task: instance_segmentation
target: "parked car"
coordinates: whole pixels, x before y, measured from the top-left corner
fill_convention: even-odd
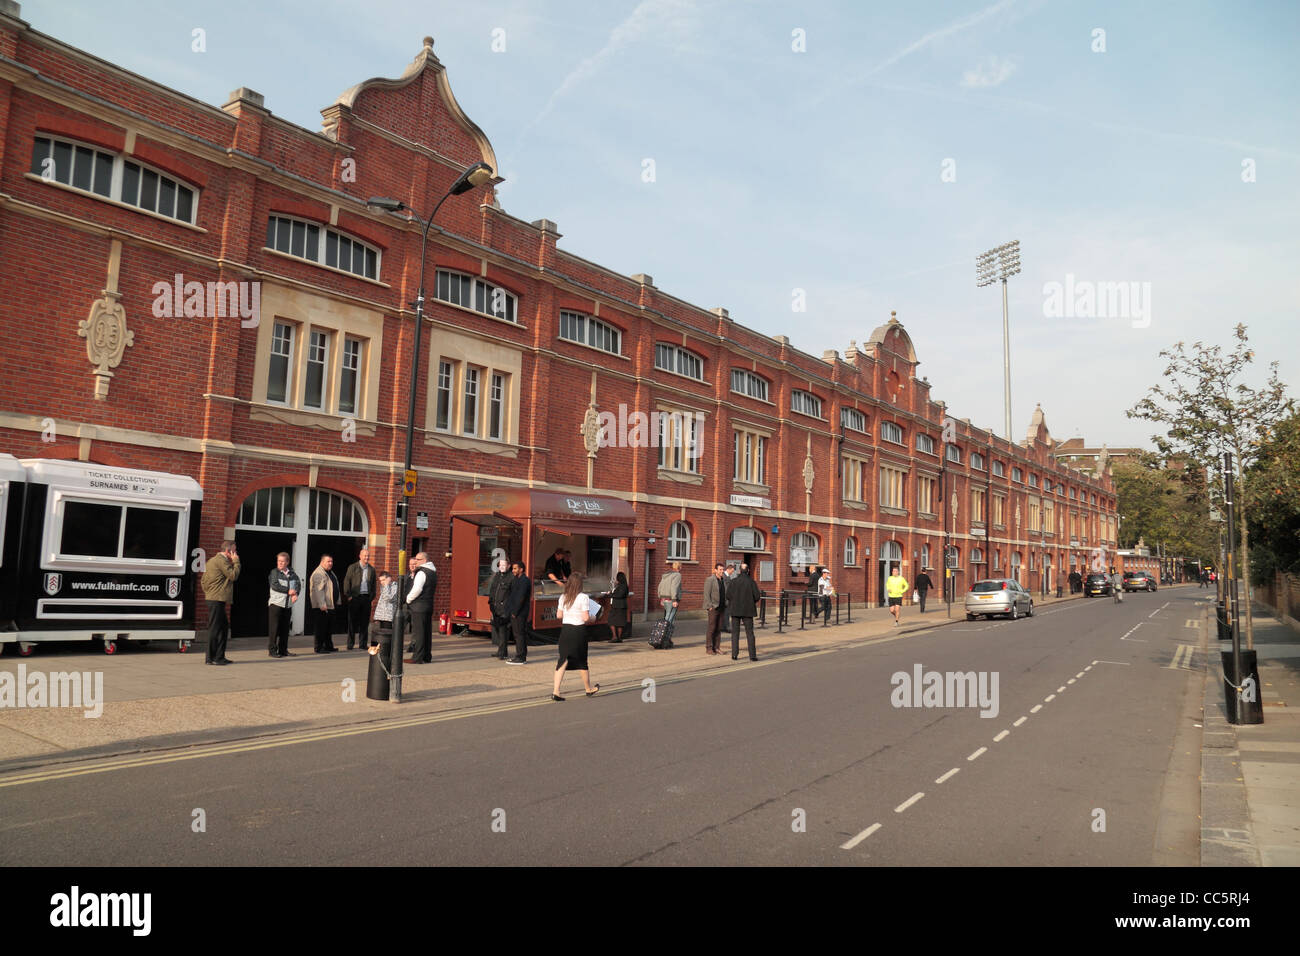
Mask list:
[[[1084,586],[1084,593],[1086,598],[1097,596],[1110,596],[1113,592],[1113,585],[1110,576],[1105,574],[1088,574]]]
[[[1033,600],[1029,592],[1013,579],[986,579],[977,582],[970,588],[965,599],[966,619],[970,621],[982,616],[1005,615],[1014,621],[1022,614],[1031,617],[1033,613]]]
[[[1142,571],[1134,571],[1132,572],[1125,572],[1123,576],[1122,587],[1125,592],[1143,590],[1153,592],[1157,590],[1156,580],[1150,572]]]

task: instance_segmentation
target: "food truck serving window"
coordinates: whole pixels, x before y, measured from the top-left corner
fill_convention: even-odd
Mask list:
[[[185,506],[146,507],[99,500],[80,500],[60,496],[54,511],[49,544],[57,536],[58,550],[46,546],[47,560],[99,566],[128,562],[133,565],[153,564],[160,570],[181,570],[185,560],[182,517],[189,509]]]

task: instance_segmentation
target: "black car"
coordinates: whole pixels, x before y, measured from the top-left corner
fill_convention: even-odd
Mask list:
[[[1124,592],[1143,590],[1153,592],[1157,590],[1156,580],[1151,573],[1144,571],[1137,571],[1133,572],[1124,572],[1122,585]]]
[[[1086,599],[1095,596],[1110,596],[1113,592],[1113,586],[1110,576],[1105,574],[1088,574],[1083,588]]]

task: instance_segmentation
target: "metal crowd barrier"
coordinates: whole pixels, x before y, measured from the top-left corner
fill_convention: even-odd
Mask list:
[[[779,594],[777,625],[777,632],[782,634],[785,627],[794,627],[791,622],[794,606],[798,604],[800,612],[799,630],[803,630],[820,618],[822,627],[831,626],[829,610],[834,609],[834,625],[851,622],[851,594],[847,592],[838,592],[832,596],[831,605],[828,610],[824,598],[809,594],[806,590],[783,589]]]

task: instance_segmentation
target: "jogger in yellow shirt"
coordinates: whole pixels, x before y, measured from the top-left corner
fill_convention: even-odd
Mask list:
[[[900,625],[899,616],[903,598],[910,588],[908,581],[900,575],[898,566],[892,566],[892,572],[885,582],[886,590],[890,612],[894,618],[896,627]]]

